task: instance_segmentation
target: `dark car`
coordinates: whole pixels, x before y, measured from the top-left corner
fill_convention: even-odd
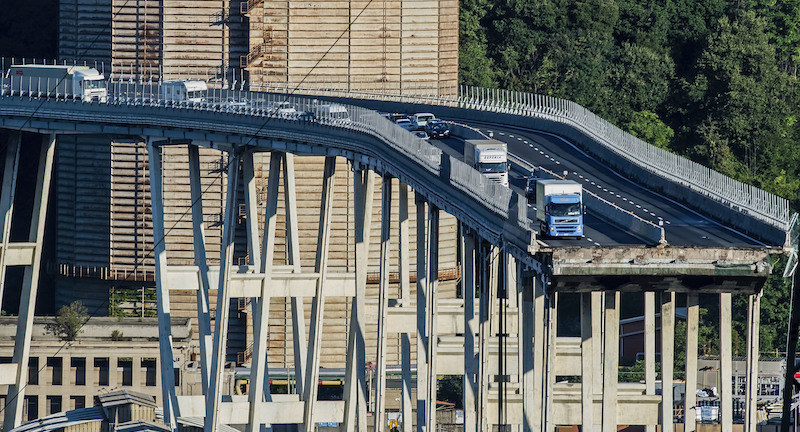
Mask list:
[[[536,185],[539,178],[532,175],[528,177],[527,176],[525,191],[526,198],[530,201],[535,201],[536,197]]]
[[[441,138],[450,136],[450,131],[449,127],[447,123],[442,121],[428,121],[424,129],[431,138]]]

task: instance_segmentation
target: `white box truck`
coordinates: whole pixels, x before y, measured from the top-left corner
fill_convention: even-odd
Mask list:
[[[540,232],[542,237],[574,237],[579,238],[583,236],[583,221],[584,209],[582,201],[582,185],[572,180],[538,179],[536,183],[536,212],[541,228]]]
[[[507,147],[506,143],[493,139],[485,139],[481,140],[464,140],[464,162],[471,166],[490,179],[507,187],[508,185],[508,174]]]
[[[38,93],[54,95],[61,97],[79,99],[88,102],[96,100],[102,102],[107,102],[107,90],[104,76],[95,69],[87,66],[71,65],[11,65],[8,76],[9,87],[12,91],[24,93]]]
[[[332,103],[334,104],[319,104],[312,107],[313,111],[317,119],[326,119],[331,120],[336,123],[346,124],[350,122],[350,116],[345,106],[343,105]]]
[[[204,103],[207,99],[208,87],[206,82],[198,80],[169,80],[161,83],[161,96],[164,101],[171,102]]]

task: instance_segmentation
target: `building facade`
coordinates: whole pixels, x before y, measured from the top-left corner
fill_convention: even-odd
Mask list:
[[[95,396],[122,390],[134,391],[151,397],[157,405],[161,406],[162,395],[160,374],[158,325],[155,318],[138,319],[92,318],[83,326],[75,341],[64,341],[48,330],[48,324],[53,322],[53,318],[37,318],[34,323],[32,344],[24,396],[23,423],[56,413],[95,406]],[[191,319],[179,318],[172,321],[175,366],[176,390],[179,395],[202,395],[200,374],[196,354],[197,349],[193,341]],[[16,317],[0,317],[0,360],[9,362],[14,348]],[[4,406],[9,387],[0,385],[0,406]],[[232,373],[225,384],[232,389],[233,377]]]

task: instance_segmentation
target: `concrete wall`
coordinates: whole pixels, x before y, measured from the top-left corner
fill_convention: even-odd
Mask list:
[[[609,151],[593,136],[571,123],[563,121],[555,117],[533,117],[449,107],[397,102],[324,97],[345,103],[367,107],[374,110],[390,112],[430,112],[442,118],[455,118],[465,122],[473,121],[490,122],[515,127],[540,130],[563,136],[606,164],[635,181],[690,207],[758,238],[771,245],[783,247],[787,240],[787,234],[784,230],[747,216],[746,210],[742,210],[714,200],[707,196],[659,176],[626,160],[623,156]]]

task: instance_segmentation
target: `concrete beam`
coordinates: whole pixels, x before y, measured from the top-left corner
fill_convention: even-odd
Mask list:
[[[718,292],[736,288],[736,286],[724,287],[721,282],[729,280],[743,280],[766,278],[772,268],[767,257],[773,253],[782,253],[781,249],[681,247],[656,248],[644,247],[621,246],[600,248],[584,247],[554,248],[545,251],[552,252],[554,282],[556,277],[562,280],[568,276],[607,278],[611,277],[630,278],[630,284],[635,285],[642,289],[653,283],[647,276],[674,278],[685,283],[684,290],[693,290],[704,289]],[[661,290],[673,287],[665,287],[662,283],[653,285],[653,290]],[[753,289],[742,285],[739,290]],[[587,286],[581,290],[593,290]],[[580,288],[569,288],[576,291]]]

